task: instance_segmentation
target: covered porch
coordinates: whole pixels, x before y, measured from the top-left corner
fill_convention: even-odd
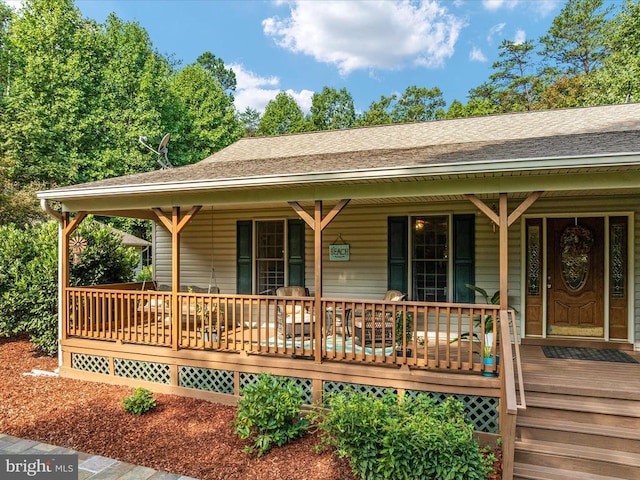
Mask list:
[[[518,348],[521,338],[539,343],[597,341],[599,345],[632,348],[638,336],[636,260],[640,177],[636,140],[640,107],[632,104],[567,111],[550,111],[266,138],[244,139],[195,165],[39,193],[44,208],[60,221],[60,323],[61,371],[64,375],[132,385],[147,381],[153,389],[234,402],[242,388],[262,370],[295,379],[307,393],[308,404],[322,399],[323,394],[351,388],[382,394],[388,388],[400,394],[454,395],[464,400],[479,432],[502,436],[506,479],[513,468],[517,415],[528,405]],[[69,287],[69,241],[88,213],[146,219],[154,222],[155,284]],[[466,286],[475,284],[496,295],[494,304],[486,304]],[[304,295],[275,296],[281,286],[307,288]],[[388,290],[399,290],[407,299],[381,300]],[[62,214],[49,209],[50,200],[62,202]]]

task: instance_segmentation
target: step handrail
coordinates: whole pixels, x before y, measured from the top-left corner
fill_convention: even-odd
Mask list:
[[[515,453],[516,427],[518,410],[526,408],[526,403],[523,385],[522,372],[518,342],[517,329],[513,310],[500,310],[500,339],[502,355],[502,367],[500,372],[501,380],[501,408],[500,433],[502,438],[503,462],[503,480],[513,480],[514,459]],[[518,403],[516,391],[516,374],[517,372],[520,395],[520,403]],[[514,366],[514,349],[515,351],[515,369]],[[512,341],[512,327],[513,329],[513,344]]]

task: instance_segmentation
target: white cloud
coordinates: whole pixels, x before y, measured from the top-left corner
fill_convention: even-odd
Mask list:
[[[308,90],[304,89],[298,92],[288,89],[286,93],[292,96],[300,107],[304,114],[310,112],[312,102],[312,98],[315,92]]]
[[[487,41],[490,45],[492,44],[494,35],[498,35],[501,34],[506,25],[506,23],[498,23],[490,28],[488,33],[487,36]]]
[[[524,30],[518,29],[515,34],[513,42],[517,45],[523,44],[526,40],[526,33]]]
[[[296,1],[290,2],[290,16],[286,18],[272,17],[263,20],[263,32],[273,38],[277,45],[293,52],[311,56],[319,62],[335,65],[343,76],[360,69],[397,69],[409,64],[436,67],[442,66],[445,60],[453,55],[460,30],[465,26],[463,20],[451,14],[435,0],[410,1],[406,0],[357,2],[353,1]]]
[[[505,8],[513,9],[521,0],[482,0],[483,7],[487,10],[492,11],[496,11],[504,7]]]
[[[485,62],[489,59],[485,56],[480,48],[473,46],[469,54],[469,59],[472,61]]]
[[[557,7],[563,3],[563,0],[538,0],[535,5],[535,9],[539,16],[543,18],[553,12]]]
[[[255,73],[246,69],[243,64],[230,64],[229,67],[233,70],[236,75],[236,91],[234,95],[234,104],[237,110],[241,112],[249,107],[262,113],[268,103],[272,100],[282,91],[280,87],[280,80],[277,76],[261,77]],[[305,113],[309,112],[311,105],[311,98],[315,92],[308,90],[295,91],[290,89],[285,92],[294,98],[300,107]]]

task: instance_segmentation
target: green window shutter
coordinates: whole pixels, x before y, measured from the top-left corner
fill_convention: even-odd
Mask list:
[[[237,270],[236,274],[237,278],[237,294],[252,294],[252,221],[237,221]]]
[[[297,219],[288,221],[288,285],[301,286],[305,286],[305,223],[301,220]]]
[[[408,217],[388,217],[388,289],[393,289],[398,290],[404,293],[408,293],[407,288],[408,264]]]
[[[453,264],[454,302],[463,303],[474,303],[474,292],[465,286],[467,284],[475,284],[475,214],[453,215]]]

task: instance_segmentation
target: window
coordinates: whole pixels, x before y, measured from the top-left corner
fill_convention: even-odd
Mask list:
[[[237,263],[237,294],[250,294],[254,293],[263,294],[274,293],[278,287],[288,285],[305,286],[305,225],[302,220],[292,219],[287,221],[283,220],[260,221],[246,220],[237,221],[236,257]]]
[[[446,302],[448,298],[448,275],[449,269],[448,248],[448,216],[420,216],[411,218],[412,231],[412,267],[411,271],[413,293],[411,298],[418,301],[429,301]]]
[[[475,214],[458,214],[453,215],[398,217],[388,217],[388,288],[400,290],[408,293],[411,300],[424,301],[452,301],[462,303],[474,303],[474,292],[465,285],[475,283]]]
[[[277,288],[285,285],[284,281],[285,277],[285,262],[284,255],[285,251],[284,240],[284,221],[258,221],[256,225],[256,259],[257,281],[257,293],[260,294],[274,293]]]

